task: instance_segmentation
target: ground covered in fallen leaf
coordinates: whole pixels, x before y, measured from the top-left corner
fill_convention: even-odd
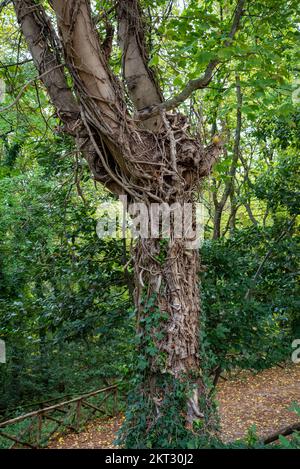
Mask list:
[[[226,442],[243,438],[251,426],[255,425],[258,435],[262,438],[283,428],[298,422],[299,418],[295,413],[288,410],[293,402],[300,402],[300,365],[295,365],[284,368],[275,367],[256,374],[248,372],[242,372],[229,380],[220,384],[217,397],[219,404],[221,419],[222,440]]]
[[[258,435],[262,438],[281,429],[299,421],[299,417],[288,409],[294,401],[300,403],[300,364],[284,368],[276,367],[255,374],[244,371],[227,376],[227,381],[222,380],[218,386],[217,401],[218,399],[221,422],[221,438],[225,442],[243,438],[250,427],[255,425]],[[104,449],[115,448],[114,443],[115,435],[121,424],[123,416],[110,419],[96,419],[89,423],[81,433],[71,433],[57,438],[49,444],[49,449],[78,448],[100,448]]]

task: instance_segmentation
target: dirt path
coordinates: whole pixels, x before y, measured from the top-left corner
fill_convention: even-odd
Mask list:
[[[246,434],[250,426],[255,425],[260,436],[264,436],[296,422],[300,419],[294,413],[287,410],[292,403],[296,401],[300,402],[300,364],[283,369],[275,367],[254,375],[248,372],[243,372],[225,382],[221,382],[218,388],[217,400],[220,408],[222,439],[226,442],[241,438]],[[48,447],[52,449],[57,448],[114,448],[113,443],[116,431],[120,428],[122,417],[108,420],[100,419],[95,420],[86,426],[84,431],[78,434],[71,433],[54,441]]]

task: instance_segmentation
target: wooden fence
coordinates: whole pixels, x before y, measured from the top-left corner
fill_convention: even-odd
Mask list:
[[[118,414],[118,384],[117,384],[88,393],[75,398],[16,417],[0,423],[0,438],[11,442],[9,449],[18,448],[22,447],[35,449],[45,447],[49,441],[57,432],[62,433],[67,430],[71,430],[77,432],[96,414],[114,416]]]
[[[56,434],[63,434],[68,430],[79,432],[83,426],[97,414],[108,416],[115,416],[119,414],[118,397],[118,383],[99,390],[93,391],[72,399],[56,404],[16,417],[0,423],[0,440],[10,442],[9,449],[24,447],[34,449],[45,447],[51,438]],[[266,437],[261,441],[266,445],[272,443],[279,439],[280,434],[286,436],[298,431],[300,431],[300,422]]]

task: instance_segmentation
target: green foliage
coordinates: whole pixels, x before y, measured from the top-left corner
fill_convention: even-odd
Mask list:
[[[100,387],[123,376],[131,351],[126,339],[134,332],[130,322],[131,306],[127,281],[121,259],[127,256],[122,243],[112,240],[105,242],[96,236],[96,220],[97,199],[85,203],[78,197],[72,175],[73,167],[72,160],[66,161],[57,159],[61,147],[65,153],[68,143],[57,139],[53,145],[37,145],[35,156],[40,165],[33,171],[0,179],[0,214],[1,218],[0,267],[0,302],[1,314],[0,337],[6,341],[8,360],[7,365],[1,365],[0,382],[1,390],[0,409],[9,409],[30,402],[42,401],[55,396],[76,393]],[[81,183],[88,194],[92,189],[84,174]]]
[[[276,238],[283,228],[279,225],[265,229],[252,228],[236,231],[233,237],[216,241],[207,241],[202,248],[202,262],[210,268],[202,275],[203,295],[203,305],[206,320],[205,335],[204,339],[212,353],[212,367],[218,365],[225,369],[236,367],[260,369],[270,366],[290,357],[291,344],[295,333],[293,323],[298,314],[299,302],[294,293],[297,289],[297,279],[299,240],[295,234],[276,242]],[[260,274],[255,278],[257,272],[267,253],[271,256],[265,263]]]
[[[123,445],[128,448],[177,448],[181,449],[202,448],[209,447],[211,443],[207,431],[215,426],[215,406],[208,406],[206,401],[200,402],[200,408],[205,410],[205,421],[201,420],[194,422],[193,429],[188,429],[185,422],[186,404],[187,398],[192,389],[192,385],[188,378],[181,381],[168,374],[157,374],[155,377],[155,383],[146,380],[144,375],[135,375],[132,384],[132,388],[128,398],[127,407],[125,414],[126,419],[119,433],[117,443]],[[159,399],[160,393],[163,397],[159,404],[159,414],[153,399],[149,399],[150,393],[146,391],[155,386],[156,399]]]
[[[209,394],[209,380],[199,371],[207,386],[206,390],[199,400],[199,407],[204,415],[204,419],[199,419],[193,423],[193,428],[186,428],[186,412],[187,400],[193,391],[198,376],[196,372],[188,376],[183,376],[179,379],[171,375],[166,369],[166,358],[165,353],[160,351],[155,344],[155,339],[161,340],[163,334],[160,330],[161,324],[169,319],[167,313],[160,311],[156,305],[157,293],[147,298],[147,287],[145,287],[144,295],[142,299],[143,317],[140,321],[138,333],[135,340],[137,346],[129,377],[129,390],[128,399],[126,404],[125,421],[120,431],[117,443],[127,448],[200,448],[209,446],[209,434],[217,429],[216,405]],[[166,243],[162,241],[162,248]]]
[[[259,176],[254,187],[256,195],[259,199],[266,200],[270,209],[274,212],[284,209],[292,216],[299,215],[300,205],[300,198],[299,181],[300,175],[299,160],[295,154],[285,154],[269,168],[266,172]]]

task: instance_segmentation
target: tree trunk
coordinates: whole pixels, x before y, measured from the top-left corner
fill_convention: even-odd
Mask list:
[[[203,414],[199,408],[199,396],[203,394],[204,388],[201,375],[199,352],[200,302],[198,283],[199,256],[197,250],[190,250],[186,248],[184,240],[147,239],[139,241],[136,247],[135,268],[135,280],[136,286],[135,301],[138,318],[138,334],[141,338],[140,349],[146,355],[148,362],[148,375],[151,397],[155,402],[157,413],[160,413],[160,406],[169,390],[157,387],[156,378],[166,372],[179,380],[190,380],[192,394],[187,397],[186,414],[186,423],[191,424],[197,419],[202,418]]]
[[[221,236],[221,225],[223,212],[226,204],[229,197],[233,197],[234,193],[235,177],[238,163],[240,155],[240,144],[242,125],[242,108],[243,96],[241,90],[240,78],[238,74],[236,74],[236,93],[237,103],[236,126],[234,145],[233,152],[233,156],[231,166],[228,175],[228,179],[225,185],[224,191],[219,202],[218,199],[217,194],[214,194],[214,207],[215,205],[214,224],[213,239],[219,239]],[[231,220],[233,223],[236,213]]]
[[[221,226],[222,210],[217,209],[215,212],[214,217],[213,225],[214,225],[213,235],[213,239],[219,239],[221,234]]]

